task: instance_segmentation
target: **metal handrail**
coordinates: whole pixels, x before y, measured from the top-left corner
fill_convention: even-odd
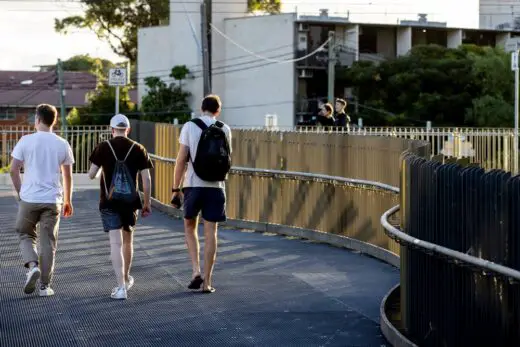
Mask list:
[[[338,176],[332,176],[321,174],[317,174],[301,172],[277,170],[263,169],[240,167],[232,167],[230,172],[238,174],[253,174],[271,177],[282,177],[305,178],[311,180],[318,180],[327,181],[346,184],[346,185],[367,186],[395,193],[399,193],[399,188],[379,182],[357,179],[346,178]],[[150,153],[149,156],[153,159],[175,164],[176,160],[171,158],[163,157]]]
[[[448,257],[460,262],[467,264],[517,280],[520,280],[520,271],[515,270],[505,266],[480,258],[476,257],[457,251],[432,243],[413,237],[401,231],[392,225],[388,221],[389,218],[401,208],[397,205],[385,212],[381,217],[381,223],[384,229],[398,239],[402,241],[423,249],[427,251]]]

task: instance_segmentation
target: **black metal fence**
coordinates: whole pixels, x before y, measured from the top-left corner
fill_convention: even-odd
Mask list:
[[[478,167],[431,161],[410,154],[403,156],[401,177],[401,223],[404,232],[410,236],[515,269],[520,271],[520,178],[499,170],[487,172]],[[403,327],[407,335],[420,346],[520,346],[520,285],[509,277],[491,272],[486,272],[481,268],[427,251],[412,242],[401,248],[401,310]]]

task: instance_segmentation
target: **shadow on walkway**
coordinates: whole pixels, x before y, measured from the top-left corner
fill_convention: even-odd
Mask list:
[[[214,277],[215,295],[201,295],[187,290],[191,269],[184,243],[182,222],[156,212],[150,218],[141,219],[135,235],[135,255],[132,272],[137,282],[125,302],[110,300],[110,291],[116,284],[109,258],[108,236],[102,231],[97,209],[97,191],[82,191],[74,194],[76,214],[71,220],[63,220],[60,232],[54,286],[56,296],[48,298],[24,295],[22,291],[25,274],[13,226],[17,206],[10,193],[0,192],[0,346],[216,346],[387,346],[378,326],[380,303],[384,295],[400,279],[398,270],[374,259],[355,253],[321,244],[247,231],[221,230],[218,256]]]

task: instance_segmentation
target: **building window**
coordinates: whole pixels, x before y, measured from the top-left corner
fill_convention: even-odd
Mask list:
[[[0,108],[0,120],[12,120],[16,119],[16,110],[14,109],[4,108]]]

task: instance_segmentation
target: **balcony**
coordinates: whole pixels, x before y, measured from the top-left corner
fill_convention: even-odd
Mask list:
[[[314,69],[326,69],[328,65],[328,51],[326,48],[321,51],[308,58],[301,60],[296,63],[297,68]],[[309,54],[313,49],[309,50],[298,50],[296,54],[296,58],[301,58]]]

